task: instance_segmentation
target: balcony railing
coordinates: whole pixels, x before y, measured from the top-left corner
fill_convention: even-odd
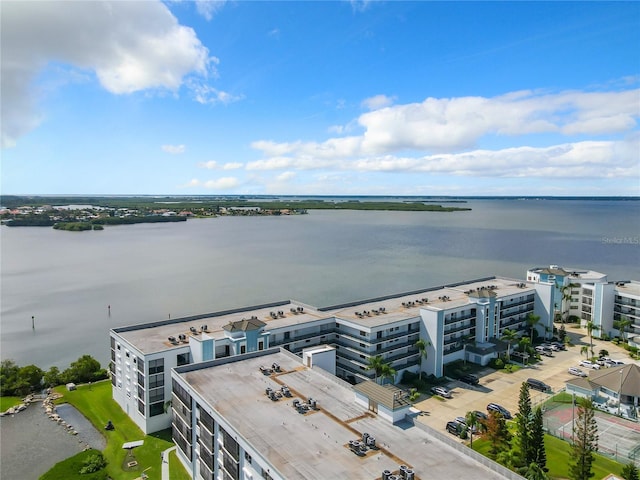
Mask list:
[[[269,346],[272,347],[283,345],[314,338],[317,337],[327,336],[331,336],[332,338],[326,340],[331,341],[335,333],[332,329],[328,331],[311,333],[309,334],[292,336],[289,338],[276,341],[272,341],[270,336],[269,342]]]

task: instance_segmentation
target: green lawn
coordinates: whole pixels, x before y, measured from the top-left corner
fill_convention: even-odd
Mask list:
[[[569,465],[572,460],[572,456],[571,445],[567,442],[550,435],[545,435],[545,445],[547,456],[547,466],[549,469],[548,475],[554,479],[564,479],[569,478]],[[612,473],[620,476],[623,466],[623,464],[614,461],[604,456],[596,454],[593,469],[594,474],[593,479],[598,480],[603,478]],[[490,445],[487,441],[474,438],[473,447],[476,451],[488,457]]]
[[[20,397],[4,396],[0,398],[0,412],[4,412],[10,408],[19,404],[22,403],[22,399]]]
[[[170,480],[191,480],[191,476],[187,472],[178,459],[175,450],[170,453],[170,460],[169,468]]]
[[[98,450],[86,450],[75,455],[57,464],[40,478],[39,480],[79,479],[86,480],[107,480],[107,473],[103,468],[101,471],[89,474],[80,475],[79,472],[81,468],[85,465],[85,460],[96,453]]]
[[[150,480],[161,480],[161,459],[160,452],[174,445],[170,440],[170,432],[165,431],[145,436],[139,428],[125,413],[112,398],[111,382],[107,380],[101,382],[80,386],[74,391],[67,391],[64,386],[56,387],[55,391],[65,396],[56,403],[68,403],[76,407],[97,429],[103,433],[107,441],[107,446],[103,453],[108,463],[106,470],[109,476],[114,480],[130,480],[138,478],[144,469]],[[132,450],[133,458],[121,447],[124,443],[143,439],[145,444]],[[113,431],[105,431],[104,427],[110,419],[115,427]],[[174,456],[174,462],[170,463],[170,467],[175,467],[184,470]],[[137,461],[137,466],[128,468],[127,463]],[[170,477],[175,479],[189,478],[185,471],[185,476]],[[87,478],[84,474],[81,478]]]

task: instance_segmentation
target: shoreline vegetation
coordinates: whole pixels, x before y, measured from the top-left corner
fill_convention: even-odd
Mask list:
[[[310,210],[352,210],[446,212],[469,211],[470,207],[445,206],[441,204],[466,203],[463,199],[436,199],[412,197],[375,198],[371,197],[302,198],[294,197],[251,197],[239,196],[217,197],[180,197],[172,196],[152,197],[142,196],[120,197],[65,197],[43,196],[0,196],[0,217],[2,224],[12,227],[28,226],[51,227],[58,230],[73,231],[104,230],[104,226],[143,223],[181,222],[191,218],[214,218],[220,216],[305,215]]]

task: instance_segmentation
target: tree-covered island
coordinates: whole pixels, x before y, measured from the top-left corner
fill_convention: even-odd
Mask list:
[[[67,231],[102,230],[104,226],[140,223],[179,222],[192,218],[209,218],[225,215],[242,216],[289,215],[307,214],[309,210],[361,210],[450,212],[472,210],[464,207],[443,206],[430,200],[402,199],[391,201],[380,201],[373,199],[362,200],[349,197],[338,199],[263,197],[252,198],[241,196],[235,197],[210,197],[206,196],[186,197],[134,197],[58,197],[36,196],[0,196],[0,218],[3,224],[9,226],[44,226]],[[452,201],[446,203],[462,203]]]

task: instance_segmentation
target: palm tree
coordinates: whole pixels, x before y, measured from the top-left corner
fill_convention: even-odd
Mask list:
[[[613,322],[614,328],[618,329],[620,331],[622,338],[623,341],[626,340],[625,335],[627,328],[633,324],[633,322],[627,318],[623,316],[621,316],[620,320],[616,321]]]
[[[583,352],[587,358],[588,357],[589,347],[586,345],[585,345],[581,347],[580,353],[582,356]]]
[[[419,339],[414,345],[418,348],[420,356],[419,357],[419,375],[420,381],[422,378],[422,360],[427,358],[427,346],[431,345],[431,343],[422,339]]]
[[[473,438],[474,430],[478,430],[480,426],[480,422],[476,414],[472,411],[468,411],[465,416],[465,422],[467,426],[469,432],[470,438],[470,448],[474,449],[473,448]]]
[[[526,321],[527,325],[529,325],[531,332],[531,344],[533,344],[533,338],[534,328],[540,321],[540,316],[531,313],[527,315]]]
[[[374,370],[375,376],[375,382],[378,383],[378,377],[381,375],[383,366],[385,363],[381,355],[373,357],[369,357],[367,368],[369,370]]]
[[[586,324],[587,331],[589,336],[590,344],[591,355],[594,356],[593,341],[593,339],[592,334],[594,330],[599,330],[599,326],[598,326],[591,320],[589,320]]]
[[[501,340],[506,341],[508,344],[507,355],[507,361],[510,361],[510,353],[511,343],[517,340],[518,336],[518,332],[515,330],[507,328],[505,328],[502,333],[502,335]]]
[[[382,366],[381,371],[381,375],[380,375],[384,382],[384,379],[389,379],[393,383],[395,383],[396,370],[392,368],[390,364],[385,362]]]

